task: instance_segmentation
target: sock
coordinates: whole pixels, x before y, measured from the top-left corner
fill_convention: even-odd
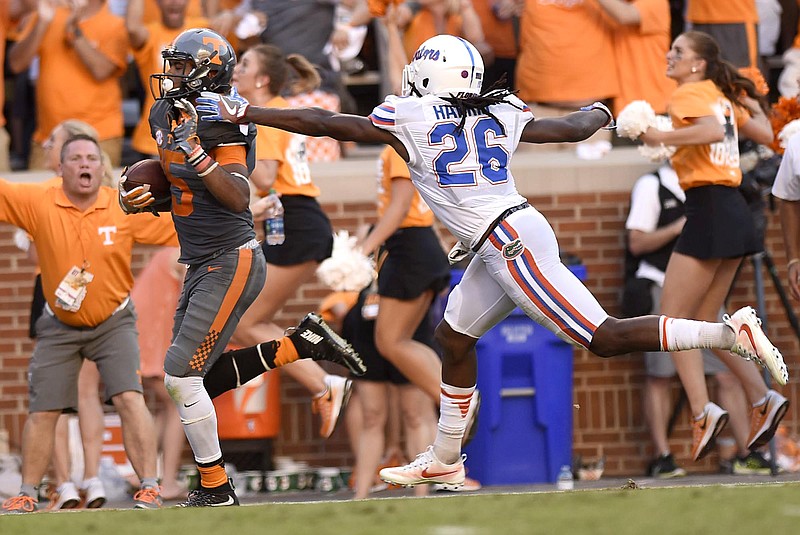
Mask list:
[[[276,344],[274,356],[274,366],[281,366],[295,361],[299,359],[299,355],[293,342],[288,337],[284,337],[271,343]]]
[[[200,475],[200,485],[205,489],[225,490],[218,488],[228,484],[228,480],[224,465],[224,460],[221,458],[211,463],[199,463],[197,464]]]
[[[751,405],[754,408],[764,404],[767,400],[767,396],[765,394],[765,396],[755,403]]]
[[[462,439],[466,430],[466,415],[476,387],[462,388],[441,383],[440,404],[440,413],[436,437],[434,444],[434,452],[441,462],[451,464],[459,459]]]
[[[97,481],[101,481],[99,477],[97,476],[91,478],[85,479],[83,480],[80,487],[82,489],[86,489],[93,483]]]
[[[157,478],[152,477],[154,478],[142,478],[140,486],[141,489],[152,488],[157,488],[159,485]]]
[[[659,321],[660,351],[677,351],[706,348],[731,349],[735,342],[736,337],[732,330],[725,324],[660,316]]]
[[[20,494],[34,498],[38,501],[38,493],[36,487],[33,485],[24,484],[23,482],[20,489]]]

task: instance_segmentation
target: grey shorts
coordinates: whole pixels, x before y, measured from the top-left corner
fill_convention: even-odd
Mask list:
[[[138,338],[136,326],[136,315],[133,302],[129,301],[127,306],[115,313],[108,320],[93,328],[75,328],[62,323],[47,309],[36,322],[38,337],[29,365],[29,412],[37,412],[77,408],[78,392],[78,376],[84,357],[96,363],[104,385],[104,398],[107,402],[116,395],[126,391],[142,392]]]
[[[676,375],[676,368],[669,352],[644,352],[645,371],[647,376],[653,377],[668,378]],[[707,375],[715,375],[729,370],[714,354],[711,350],[702,349],[704,372]],[[656,314],[660,307],[660,301],[662,292],[662,288],[656,284],[651,285],[651,293],[653,300],[653,309]],[[725,312],[720,311],[720,316]]]
[[[256,243],[254,248],[233,249],[206,261],[190,266],[187,272],[174,320],[172,342],[167,351],[164,367],[166,373],[176,377],[203,376],[225,350],[228,343],[243,314],[256,298],[264,285],[266,276],[266,261],[260,246]]]

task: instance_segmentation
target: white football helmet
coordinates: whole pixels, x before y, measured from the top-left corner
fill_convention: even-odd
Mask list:
[[[422,96],[429,94],[440,96],[463,94],[480,94],[484,73],[484,63],[478,50],[466,40],[452,35],[437,35],[427,40],[418,48],[409,64],[404,67],[402,79],[402,96]]]

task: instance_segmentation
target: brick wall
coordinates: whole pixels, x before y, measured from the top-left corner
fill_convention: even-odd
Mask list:
[[[607,475],[636,475],[642,473],[652,453],[641,410],[643,367],[638,355],[601,359],[585,351],[576,351],[574,365],[574,402],[580,406],[574,414],[574,451],[589,460],[605,454]],[[578,255],[587,266],[588,276],[586,283],[611,314],[617,313],[623,260],[623,228],[628,202],[628,183],[617,191],[539,194],[528,197],[549,220],[555,229],[563,251]],[[18,451],[27,400],[26,368],[32,344],[26,337],[31,287],[34,271],[12,243],[12,227],[0,223],[0,427],[9,430],[12,451]],[[282,429],[274,445],[276,455],[288,455],[315,465],[345,466],[352,462],[344,426],[339,427],[331,439],[323,440],[316,435],[318,424],[311,414],[309,394],[285,375],[282,379]],[[785,420],[793,432],[798,431],[798,343],[772,283],[764,269],[766,292],[766,317],[769,321],[769,335],[782,348],[793,381],[782,392],[795,402]],[[373,203],[365,201],[351,202],[337,200],[322,204],[337,229],[344,228],[353,231],[359,224],[374,221]],[[716,454],[700,463],[692,463],[689,458],[691,436],[688,409],[683,410],[671,439],[672,448],[680,463],[690,471],[716,471]],[[304,285],[278,318],[281,324],[289,325],[314,308],[326,291],[318,283]],[[755,279],[752,266],[746,262],[737,280],[731,308],[755,303]],[[778,219],[770,215],[767,246],[773,253],[779,276],[785,278],[785,263]],[[134,269],[138,271],[150,253],[151,248],[141,247],[136,250]],[[680,389],[677,380],[673,383],[675,399]],[[331,371],[342,371],[332,365]]]

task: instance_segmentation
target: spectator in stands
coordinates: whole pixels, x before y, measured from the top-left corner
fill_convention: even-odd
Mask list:
[[[129,0],[126,15],[126,24],[129,38],[144,94],[140,119],[133,132],[131,143],[133,149],[138,152],[140,158],[150,158],[158,155],[157,146],[151,134],[148,118],[154,99],[149,75],[163,71],[163,61],[160,52],[185,30],[191,28],[208,26],[208,20],[203,17],[189,17],[187,14],[190,4],[189,0],[155,0],[160,17],[153,22],[145,23],[144,15],[146,0]]]
[[[516,88],[515,75],[519,45],[520,17],[524,9],[524,0],[473,0],[472,4],[480,22],[486,42],[492,50],[494,58],[493,62],[487,62],[484,83],[489,87],[505,73],[507,77],[507,85],[512,88]]]
[[[127,68],[128,40],[123,19],[111,14],[105,0],[88,0],[74,3],[69,7],[61,7],[59,0],[39,0],[37,13],[19,40],[11,48],[8,59],[11,70],[16,73],[26,69],[38,54],[41,61],[36,94],[37,123],[29,166],[32,170],[44,168],[42,144],[47,135],[58,123],[71,118],[80,119],[94,126],[99,136],[101,149],[108,154],[114,167],[120,165],[123,139],[122,95],[119,80]]]
[[[652,302],[650,313],[658,313],[667,261],[685,223],[684,209],[685,193],[680,187],[678,176],[668,163],[663,165],[655,172],[642,175],[634,185],[626,228],[628,232],[628,249],[638,264],[634,277],[651,281],[649,286]],[[670,392],[672,379],[676,373],[674,363],[659,352],[649,352],[644,354],[646,376],[643,394],[644,414],[657,456],[647,469],[650,476],[661,478],[684,476],[686,471],[677,465],[669,447],[667,432],[671,413]],[[738,451],[736,459],[732,460],[731,469],[734,473],[770,473],[770,465],[758,451],[748,452],[747,443],[749,429],[745,395],[738,380],[710,350],[702,350],[704,374],[716,378],[720,403],[728,410]]]
[[[320,263],[332,254],[333,238],[330,222],[317,201],[321,191],[312,181],[306,153],[306,137],[259,125],[256,140],[256,166],[249,178],[260,199],[252,203],[254,220],[263,232],[264,221],[272,209],[269,191],[273,188],[279,195],[284,211],[285,241],[281,244],[271,245],[264,241],[260,244],[267,260],[267,279],[257,298],[243,315],[232,338],[234,344],[249,346],[264,340],[281,338],[284,330],[275,323],[275,317],[303,283],[311,279]],[[275,107],[289,107],[288,103],[280,94],[292,82],[302,92],[312,91],[320,82],[319,74],[306,59],[296,54],[286,55],[276,46],[260,44],[245,52],[234,70],[232,84],[243,95],[252,101]],[[351,384],[346,378],[328,373],[313,360],[304,359],[283,367],[284,371],[301,384],[314,396],[312,408],[321,417],[320,436],[327,438],[332,434],[349,395]]]
[[[521,20],[519,55],[517,65],[516,81],[520,98],[531,106],[536,117],[560,115],[596,101],[612,99],[619,94],[618,68],[609,21],[596,2],[549,2],[527,1]]]
[[[618,68],[619,92],[615,99],[613,109],[618,114],[626,105],[635,100],[646,100],[658,115],[666,112],[668,100],[675,87],[675,83],[664,75],[666,68],[666,56],[670,43],[670,8],[668,0],[598,0],[599,7],[621,27],[613,32],[614,52]]]
[[[759,20],[756,4],[756,0],[734,0],[723,2],[716,0],[687,0],[686,19],[690,29],[704,32],[712,36],[718,44],[721,57],[738,68],[759,68],[759,52],[757,27]]]
[[[732,64],[722,59],[718,43],[707,33],[691,31],[680,35],[673,42],[667,57],[667,75],[678,83],[678,87],[672,95],[669,108],[674,131],[647,130],[641,139],[648,145],[670,145],[678,147],[672,160],[682,188],[686,191],[686,222],[670,257],[661,302],[661,313],[673,317],[690,317],[713,323],[730,290],[743,257],[761,250],[750,209],[737,187],[742,180],[737,143],[739,132],[757,143],[767,144],[772,141],[772,128],[765,114],[768,107],[764,95],[758,93],[753,81],[739,74]],[[692,456],[696,461],[710,451],[716,437],[728,420],[728,413],[709,400],[700,354],[672,355],[694,417]],[[750,434],[747,445],[753,451],[770,440],[787,409],[788,400],[775,391],[768,388],[754,364],[720,350],[717,355],[739,379],[753,408]]]
[[[34,0],[9,0],[0,2],[0,65],[5,65],[5,56],[6,42],[9,37],[9,33],[20,18],[27,13],[35,9],[35,5]],[[0,69],[0,172],[6,172],[11,169],[10,164],[9,152],[10,146],[10,137],[8,132],[5,127],[6,123],[6,119],[2,108],[5,101],[5,79],[4,75],[5,69]]]
[[[103,171],[100,147],[90,136],[78,135],[66,141],[61,152],[62,185],[15,184],[0,180],[0,219],[18,225],[30,234],[37,245],[46,309],[37,322],[38,339],[30,362],[30,411],[23,434],[22,485],[20,495],[4,502],[3,511],[32,512],[38,508],[36,488],[40,483],[52,455],[54,434],[57,420],[64,409],[77,406],[77,378],[83,357],[96,361],[105,387],[105,398],[112,401],[121,417],[126,453],[141,482],[141,488],[134,498],[136,508],[158,508],[161,502],[156,474],[155,436],[151,417],[144,400],[140,379],[134,308],[128,299],[133,280],[130,268],[133,243],[176,244],[176,237],[170,217],[127,219],[118,204],[116,190],[101,185]]]

